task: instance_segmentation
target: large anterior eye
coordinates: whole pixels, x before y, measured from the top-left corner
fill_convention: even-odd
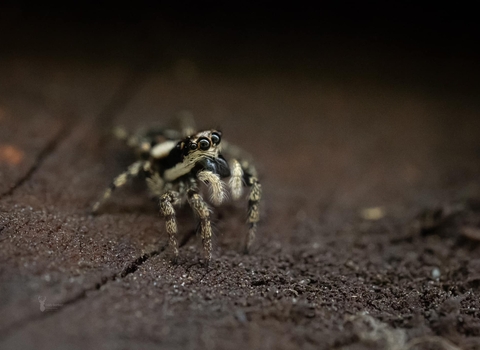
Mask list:
[[[203,138],[198,141],[198,142],[200,149],[204,150],[208,150],[210,147],[210,142],[205,138]]]
[[[221,139],[221,138],[219,134],[214,132],[213,134],[212,132],[211,139],[214,145],[216,145],[220,143]]]

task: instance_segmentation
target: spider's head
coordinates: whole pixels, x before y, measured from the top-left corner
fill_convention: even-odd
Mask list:
[[[172,181],[188,173],[193,170],[196,171],[207,170],[215,173],[222,177],[230,176],[230,172],[228,164],[220,154],[221,132],[216,130],[205,130],[189,136],[178,142],[174,149],[168,154],[173,161],[169,168],[165,169],[164,179],[168,181]]]
[[[185,155],[194,155],[200,157],[204,156],[209,157],[217,157],[220,149],[221,136],[221,132],[216,130],[205,130],[207,131],[202,131],[190,136],[183,140],[182,145],[183,150]]]

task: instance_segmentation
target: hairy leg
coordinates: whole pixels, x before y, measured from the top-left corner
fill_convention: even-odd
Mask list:
[[[231,177],[229,182],[232,193],[232,197],[238,196],[238,199],[241,195],[241,191],[239,189],[242,178],[240,174],[242,174],[246,185],[250,187],[250,190],[248,202],[248,215],[247,222],[249,226],[245,247],[245,252],[248,252],[252,245],[255,239],[257,227],[257,224],[260,218],[260,214],[259,203],[261,199],[262,193],[261,185],[257,177],[257,171],[253,163],[252,158],[249,154],[239,147],[228,143],[223,143],[223,153],[231,159]]]
[[[257,224],[260,219],[260,212],[259,203],[261,199],[262,194],[262,190],[261,185],[259,181],[256,176],[246,171],[245,170],[245,175],[246,183],[250,188],[248,203],[248,215],[247,222],[249,226],[246,242],[245,248],[245,252],[249,251],[254,241],[256,236]],[[249,169],[254,169],[253,165],[249,165]],[[256,171],[253,172],[256,173]]]
[[[201,235],[204,249],[205,257],[208,263],[211,259],[212,255],[212,231],[210,219],[210,209],[207,204],[199,193],[194,189],[189,189],[188,194],[188,200],[189,204],[193,210],[200,220]]]
[[[124,186],[131,178],[136,177],[144,166],[146,161],[136,161],[128,167],[126,171],[122,173],[115,178],[110,186],[104,192],[102,196],[94,205],[92,209],[93,213],[97,212],[101,205],[107,201],[110,197],[113,191],[118,188]]]
[[[229,143],[225,141],[222,141],[222,154],[226,156],[228,159],[232,159],[237,161],[240,165],[243,172],[250,174],[253,176],[257,176],[257,172],[253,164],[253,157],[249,153],[245,151],[241,148],[235,145]],[[231,165],[232,166],[234,162],[232,160]]]
[[[166,230],[169,236],[169,245],[174,255],[175,262],[179,255],[177,237],[177,225],[176,221],[174,205],[179,201],[179,193],[175,191],[169,190],[160,197],[159,205],[160,207],[160,213],[165,219]]]
[[[149,152],[151,147],[149,141],[144,136],[145,130],[142,129],[138,130],[134,133],[129,133],[126,129],[121,126],[118,126],[113,129],[113,134],[117,139],[122,141],[126,143],[129,147],[135,150],[141,154]]]

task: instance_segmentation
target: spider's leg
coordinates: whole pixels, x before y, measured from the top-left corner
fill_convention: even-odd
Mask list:
[[[201,181],[208,186],[209,190],[210,198],[211,202],[215,205],[219,205],[225,200],[228,195],[225,187],[225,183],[221,180],[219,175],[211,171],[207,170],[203,170],[197,173],[197,178]]]
[[[257,224],[260,218],[259,204],[262,194],[261,184],[259,182],[256,176],[254,176],[246,172],[245,175],[247,184],[250,188],[249,198],[248,203],[248,216],[247,223],[249,224],[249,228],[245,248],[245,252],[248,252],[254,240],[255,240]]]
[[[112,129],[113,136],[117,139],[123,141],[125,141],[131,136],[129,132],[122,126],[117,126]]]
[[[255,168],[253,165],[253,157],[248,153],[241,148],[225,141],[222,141],[222,154],[226,156],[229,159],[237,160],[239,162],[242,169],[245,173],[249,173],[254,176],[258,176]],[[230,165],[233,171],[234,161],[230,161]]]
[[[128,181],[130,179],[138,175],[141,169],[144,167],[145,161],[136,161],[129,166],[126,171],[115,177],[111,185],[104,192],[102,196],[94,205],[92,209],[93,213],[97,212],[101,205],[107,201],[110,197],[113,191],[117,188],[124,186]]]
[[[207,204],[199,193],[196,189],[192,188],[188,190],[188,200],[189,204],[193,210],[200,220],[201,235],[204,249],[205,257],[208,263],[211,259],[212,255],[212,231],[210,219],[210,209]]]
[[[178,249],[177,234],[177,226],[176,222],[174,205],[179,201],[179,193],[175,191],[169,190],[160,197],[159,206],[160,204],[160,213],[165,219],[166,230],[169,236],[169,245],[173,252],[175,261],[178,257],[179,253]]]
[[[222,147],[223,153],[231,159],[235,159],[231,163],[231,171],[232,175],[230,181],[230,185],[232,192],[232,197],[236,197],[235,191],[238,191],[239,181],[238,177],[239,172],[237,163],[239,163],[241,168],[246,185],[250,187],[250,191],[248,205],[248,216],[247,223],[250,224],[245,246],[245,250],[247,253],[255,239],[257,224],[260,218],[259,203],[262,194],[261,185],[258,180],[256,168],[254,167],[251,155],[250,155],[242,149],[232,144],[222,141]]]
[[[150,145],[147,143],[145,143],[142,136],[145,131],[141,129],[134,133],[129,133],[126,129],[121,126],[118,126],[113,129],[113,133],[114,137],[126,143],[130,148],[148,152]]]

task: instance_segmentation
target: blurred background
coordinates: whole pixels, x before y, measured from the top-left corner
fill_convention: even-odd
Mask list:
[[[365,201],[370,204],[394,201],[430,186],[442,188],[456,181],[469,181],[476,177],[477,166],[474,161],[460,164],[458,156],[473,160],[478,153],[478,27],[472,10],[462,5],[431,5],[411,3],[322,3],[315,6],[300,2],[281,4],[273,2],[235,5],[218,2],[161,4],[138,3],[134,6],[98,4],[33,5],[15,2],[2,5],[0,13],[1,58],[14,66],[16,61],[38,72],[38,67],[47,66],[92,76],[92,69],[115,68],[120,76],[128,71],[125,85],[116,98],[125,102],[115,113],[96,115],[96,119],[102,127],[120,124],[133,128],[150,123],[168,120],[180,110],[191,110],[201,127],[221,126],[230,140],[240,144],[256,156],[272,184],[332,202],[332,198],[345,205]],[[56,91],[57,100],[67,100]]]
[[[269,73],[281,71],[325,78],[325,74],[335,78],[348,78],[353,74],[381,78],[398,84],[407,79],[402,72],[418,75],[423,71],[419,78],[431,80],[440,73],[461,73],[462,64],[473,63],[477,53],[478,27],[472,9],[462,4],[456,6],[397,3],[386,4],[371,2],[351,4],[347,2],[323,3],[314,6],[301,2],[282,4],[268,1],[235,6],[213,1],[193,4],[186,0],[172,4],[140,2],[135,6],[77,3],[57,7],[47,3],[33,5],[20,2],[5,2],[1,5],[2,53],[13,54],[55,55],[80,59],[109,60],[141,60],[138,56],[157,55],[158,67],[162,61],[164,68],[181,58],[194,60],[202,68],[227,73]],[[452,60],[458,66],[446,70],[446,60]]]

